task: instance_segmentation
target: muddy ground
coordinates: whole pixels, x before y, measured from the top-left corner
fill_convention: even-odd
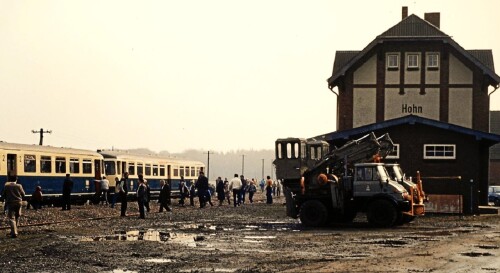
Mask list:
[[[152,202],[152,213],[148,213],[145,220],[138,219],[136,203],[129,203],[129,217],[119,217],[119,209],[101,205],[73,206],[71,211],[62,211],[58,208],[44,208],[38,211],[23,210],[19,237],[14,239],[4,236],[8,233],[7,224],[4,220],[0,225],[0,272],[237,272],[488,272],[500,272],[500,215],[466,216],[424,216],[407,225],[388,229],[376,229],[368,226],[364,215],[358,215],[354,223],[347,225],[335,225],[319,229],[303,228],[298,220],[287,218],[281,197],[273,205],[262,203],[262,196],[258,194],[258,202],[235,208],[228,205],[203,208],[173,206],[173,213],[157,213],[158,205]]]

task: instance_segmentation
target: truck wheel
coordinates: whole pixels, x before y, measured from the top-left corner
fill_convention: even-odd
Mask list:
[[[371,225],[378,227],[390,227],[394,225],[397,219],[398,210],[388,201],[380,199],[370,203],[367,213],[368,220]]]
[[[307,226],[312,227],[316,227],[323,226],[326,222],[328,217],[328,213],[327,209],[323,204],[323,203],[317,200],[309,200],[302,204],[300,208],[300,217],[301,223]]]

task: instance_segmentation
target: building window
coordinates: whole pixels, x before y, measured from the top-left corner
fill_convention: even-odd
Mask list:
[[[451,144],[425,144],[424,147],[424,159],[455,159],[456,157],[456,146]]]
[[[49,156],[41,156],[40,165],[40,169],[41,173],[51,173],[51,157]]]
[[[398,69],[399,67],[399,55],[397,54],[388,54],[387,57],[387,68],[390,69]]]
[[[427,68],[433,68],[435,69],[439,67],[439,54],[435,53],[429,53],[427,56]]]
[[[35,155],[25,155],[24,158],[24,172],[36,172],[36,159]]]
[[[399,147],[400,147],[399,144],[394,144],[393,149],[394,150],[385,157],[388,159],[398,159],[400,158]]]
[[[406,55],[408,56],[407,68],[410,69],[418,69],[419,67],[419,55],[417,54],[410,54]]]

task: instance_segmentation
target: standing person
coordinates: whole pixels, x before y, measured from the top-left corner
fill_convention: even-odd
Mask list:
[[[221,206],[222,205],[224,200],[225,200],[225,196],[224,181],[220,178],[222,177],[218,177],[216,187],[217,197],[219,201],[219,206]]]
[[[200,204],[200,208],[204,208],[206,204],[206,200],[208,189],[208,178],[205,176],[203,171],[200,171],[200,173],[195,185],[198,192],[198,195]]]
[[[266,195],[267,199],[266,202],[268,204],[272,204],[273,200],[272,190],[273,182],[270,177],[271,176],[267,176],[266,187]]]
[[[276,185],[277,183],[276,189],[276,193],[278,197],[281,195],[281,184],[280,180],[277,180]]]
[[[114,191],[111,204],[111,208],[114,208],[117,199],[120,193],[120,181],[117,176],[116,178],[115,176],[115,184]]]
[[[148,181],[145,179],[143,179],[145,187],[146,187],[146,195],[144,201],[144,207],[146,208],[147,212],[150,212],[150,205],[149,207],[151,196],[151,190]]]
[[[189,189],[187,186],[183,176],[181,176],[181,179],[179,183],[179,188],[180,198],[178,202],[181,207],[185,206],[185,199],[188,195],[189,197]]]
[[[105,177],[107,176],[103,176],[102,180],[100,181],[101,185],[101,189],[102,195],[101,200],[102,198],[101,202],[107,205],[109,204],[108,201],[109,184],[109,180]]]
[[[138,205],[140,215],[139,218],[141,219],[145,219],[145,204],[147,200],[147,191],[144,179],[142,174],[139,174],[138,178],[139,182],[136,194]]]
[[[190,206],[194,206],[194,198],[196,195],[196,189],[194,181],[192,180],[190,183],[189,191],[190,205]]]
[[[229,185],[229,189],[232,190],[233,194],[233,197],[234,207],[239,206],[241,203],[241,199],[240,190],[242,186],[242,182],[239,177],[238,179],[238,174],[235,174],[233,179],[230,181]]]
[[[273,181],[272,188],[273,197],[274,196],[276,196],[276,186],[277,188],[276,182]]]
[[[36,210],[41,209],[41,205],[43,201],[43,197],[42,190],[41,186],[37,186],[35,189],[34,193],[32,195],[30,202],[33,208],[34,209]]]
[[[127,206],[128,186],[128,176],[129,176],[128,172],[125,172],[123,177],[121,179],[119,185],[119,193],[121,205],[121,217],[125,217],[126,215]]]
[[[230,198],[229,181],[226,179],[228,178],[225,178],[224,183],[224,190],[225,196],[227,200],[228,204],[232,203],[230,202]]]
[[[255,183],[255,181],[253,178],[252,181],[251,181],[249,186],[248,187],[249,199],[250,203],[253,203],[253,197],[255,193],[257,190]]]
[[[167,212],[172,211],[169,205],[171,197],[171,192],[170,185],[163,180],[160,180],[160,185],[161,189],[160,191],[158,203],[160,204],[159,212],[163,212],[164,207]]]
[[[68,173],[63,183],[62,196],[62,210],[70,210],[71,208],[71,199],[70,201],[71,194],[73,187],[73,182],[70,177],[70,174]]]
[[[261,191],[263,194],[265,185],[265,180],[263,179],[261,180],[259,186],[260,184]]]
[[[11,229],[10,236],[15,239],[18,235],[18,231],[17,227],[19,223],[19,219],[21,214],[21,210],[22,200],[25,195],[24,189],[21,184],[17,184],[17,176],[13,175],[15,176],[11,176],[11,182],[5,183],[4,188],[2,192],[2,196],[5,197],[5,205],[8,211],[7,215]]]
[[[242,183],[242,187],[240,189],[240,204],[244,204],[245,202],[245,198],[246,192],[248,188],[248,182],[244,177],[242,174],[240,177],[240,179]]]

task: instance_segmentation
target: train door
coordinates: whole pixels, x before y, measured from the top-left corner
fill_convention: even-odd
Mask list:
[[[170,165],[166,165],[167,171],[167,177],[168,185],[170,185],[171,190],[172,188],[171,172],[171,168],[172,166]]]
[[[17,154],[7,154],[7,171],[8,181],[12,181],[10,180],[12,176],[17,176]]]
[[[102,175],[101,170],[103,169],[102,166],[103,163],[102,160],[95,159],[94,162],[94,170],[95,178],[96,180],[100,180],[102,179]]]

